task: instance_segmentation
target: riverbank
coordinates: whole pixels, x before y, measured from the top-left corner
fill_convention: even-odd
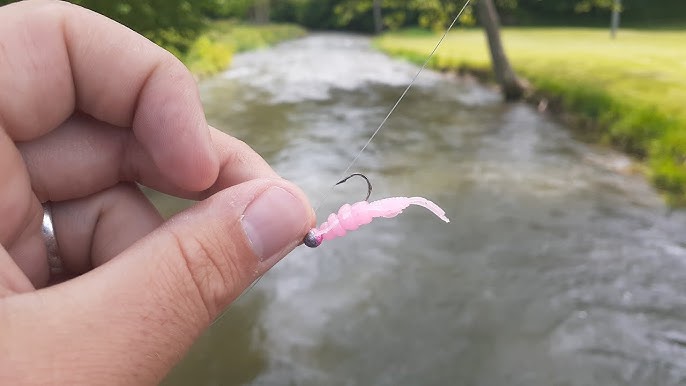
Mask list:
[[[307,31],[298,25],[288,24],[250,25],[226,21],[214,21],[209,24],[207,31],[199,36],[192,44],[186,54],[176,54],[198,78],[208,77],[224,70],[230,65],[233,54],[249,50],[267,47],[283,41],[304,36]]]
[[[547,98],[564,111],[574,113],[588,122],[584,126],[585,134],[598,141],[612,145],[644,161],[648,174],[656,186],[665,193],[669,202],[674,205],[686,205],[686,109],[682,106],[686,98],[686,31],[644,31],[622,30],[616,40],[611,40],[606,29],[550,28],[515,28],[502,30],[506,50],[517,73],[531,84],[533,92],[538,99]],[[484,35],[479,28],[452,32],[429,64],[433,69],[475,73],[482,78],[490,78],[490,59]],[[405,31],[386,34],[375,40],[375,46],[385,52],[419,63],[423,62],[437,41],[438,35],[419,31]]]

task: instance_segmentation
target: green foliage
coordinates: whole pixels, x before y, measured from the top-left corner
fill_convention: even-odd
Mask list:
[[[503,24],[536,25],[607,25],[614,0],[495,0]],[[372,32],[374,28],[372,12],[373,0],[282,0],[273,2],[273,14],[276,20],[299,23],[313,29],[341,29]],[[443,29],[462,6],[466,0],[381,0],[384,27],[392,30],[398,28],[419,26],[430,29]],[[666,22],[683,24],[686,20],[686,0],[623,0],[622,21],[624,25],[637,23],[654,25]],[[471,5],[466,10],[461,20],[462,25],[472,25],[476,23]]]
[[[576,3],[574,8],[575,12],[580,13],[589,12],[594,9],[612,9],[616,3],[615,0],[583,0]]]
[[[211,75],[225,69],[230,63],[233,53],[233,48],[229,44],[217,42],[213,40],[207,35],[202,35],[192,44],[188,53],[183,59],[189,69],[196,75],[201,77]]]
[[[259,0],[70,0],[110,17],[126,25],[175,52],[185,52],[196,37],[202,33],[205,19],[233,18],[243,20],[256,16],[255,10]],[[495,0],[502,22],[507,25],[607,25],[614,0]],[[374,30],[372,11],[373,0],[270,0],[272,21],[297,23],[312,29],[339,29],[370,32]],[[389,29],[418,26],[434,30],[444,28],[466,0],[382,0],[382,11],[385,27]],[[683,27],[686,20],[686,0],[624,0],[622,10],[622,25],[662,25],[666,23]],[[474,25],[475,21],[472,8],[468,6],[461,20],[463,25]],[[13,1],[0,0],[0,5]]]
[[[418,22],[421,27],[428,28],[436,31],[445,29],[462,7],[462,2],[438,0],[430,0],[426,1],[420,0],[413,0],[407,3],[412,8],[417,11],[419,15]],[[470,6],[469,10],[460,21],[463,25],[466,19],[469,22],[465,24],[473,24],[474,20]]]
[[[180,0],[119,0],[115,1],[105,0],[71,0],[71,2],[85,7],[102,14],[119,22],[140,33],[156,43],[177,54],[186,52],[194,40],[202,31],[205,25],[204,12],[207,8],[209,0],[194,1]]]
[[[686,205],[686,167],[682,164],[675,163],[672,158],[659,155],[650,159],[650,165],[652,172],[652,179],[655,185],[659,188],[670,193],[667,197],[671,205],[682,207]]]
[[[204,7],[204,14],[209,17],[217,19],[220,18],[225,18],[246,19],[252,6],[253,6],[254,0],[205,0],[206,4]]]
[[[208,35],[214,40],[231,46],[235,52],[240,52],[253,49],[267,47],[282,41],[296,38],[304,36],[306,32],[303,28],[296,25],[290,24],[250,25],[223,20],[212,22],[208,31]]]
[[[501,12],[506,20],[513,24],[544,25],[608,25],[610,12],[614,5],[614,0],[515,0],[517,7],[508,9],[501,8]],[[682,0],[624,0],[622,6],[622,24],[627,25],[645,25],[654,26],[666,23],[683,25],[686,20],[686,2]]]
[[[334,13],[337,18],[337,24],[342,27],[348,25],[353,21],[363,16],[367,16],[368,20],[372,12],[373,4],[373,0],[345,0],[338,3],[334,8]],[[395,29],[406,24],[406,10],[403,4],[406,2],[400,0],[382,0],[381,5],[383,12],[383,23],[387,28]]]
[[[686,125],[686,120],[680,123],[674,122],[674,127],[668,130],[660,137],[652,142],[649,149],[652,178],[657,187],[671,193],[669,197],[673,204],[681,206],[686,206]]]
[[[442,30],[451,22],[453,18],[462,7],[464,3],[450,0],[383,0],[381,1],[384,28],[395,30],[408,25],[414,25],[433,30]],[[341,0],[334,8],[337,24],[341,26],[347,26],[362,18],[370,19],[374,0]],[[464,25],[474,25],[474,19],[471,7],[468,7],[460,21]]]
[[[281,0],[274,3],[272,7],[272,12],[273,20],[291,22],[296,23],[311,29],[333,29],[340,28],[333,13],[333,9],[340,0]]]
[[[227,68],[231,60],[233,53],[270,46],[284,40],[293,39],[305,35],[305,30],[298,26],[289,24],[253,25],[246,25],[224,20],[218,20],[210,23],[206,32],[196,39],[192,44],[187,54],[179,57],[194,74],[199,77],[206,77],[217,73]]]
[[[527,78],[538,92],[560,101],[565,109],[589,118],[597,123],[595,137],[645,160],[655,185],[666,192],[671,203],[686,205],[686,112],[682,105],[686,98],[686,52],[681,48],[686,40],[686,32],[666,31],[624,31],[616,41],[611,41],[605,29],[538,28],[530,29],[503,29],[503,38],[513,65],[518,73]],[[483,33],[477,29],[451,33],[430,64],[433,68],[458,70],[465,69],[482,74],[490,69],[490,59]],[[409,32],[388,34],[374,41],[376,46],[391,54],[401,56],[417,62],[423,61],[438,37]]]

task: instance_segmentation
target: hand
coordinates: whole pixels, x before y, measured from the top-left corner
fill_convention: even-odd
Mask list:
[[[0,384],[137,384],[158,382],[217,315],[248,286],[300,242],[315,218],[302,191],[278,177],[259,155],[242,142],[207,126],[193,77],[173,56],[125,27],[89,11],[63,2],[25,1],[0,8],[0,279]],[[136,186],[135,181],[172,195],[203,201],[165,222]],[[55,231],[66,274],[51,278],[41,228],[44,202],[52,202]]]

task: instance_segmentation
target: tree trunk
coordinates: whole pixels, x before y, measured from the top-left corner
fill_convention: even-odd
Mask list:
[[[381,1],[383,0],[374,0],[373,3],[373,9],[374,23],[375,31],[376,35],[381,33],[383,28],[383,24],[381,8]]]
[[[621,0],[614,0],[614,3],[612,8],[611,25],[611,39],[615,39],[619,26],[621,7]]]
[[[269,23],[270,19],[270,0],[255,0],[254,7],[255,22],[259,24],[265,24]]]
[[[477,5],[477,11],[479,19],[484,28],[489,45],[493,69],[497,81],[501,87],[506,100],[511,101],[519,99],[523,96],[525,89],[524,85],[516,76],[511,66],[503,48],[500,36],[499,18],[494,5],[493,0],[478,0]]]

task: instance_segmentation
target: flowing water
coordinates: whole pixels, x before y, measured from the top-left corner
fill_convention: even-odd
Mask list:
[[[628,385],[686,385],[686,213],[669,211],[643,177],[631,173],[631,162],[622,155],[578,142],[565,127],[526,104],[503,104],[495,91],[473,83],[426,71],[353,170],[367,174],[375,187],[372,199],[395,195],[423,195],[442,205],[453,222],[445,224],[421,208],[411,208],[398,218],[380,220],[314,250],[300,247],[282,261],[215,323],[164,383],[168,385]],[[418,69],[375,52],[366,37],[318,34],[266,50],[238,55],[229,71],[200,85],[210,123],[251,144],[280,174],[300,185],[315,203],[338,178]],[[336,189],[317,212],[320,221],[345,202],[361,200],[367,191],[363,180],[352,180]]]

